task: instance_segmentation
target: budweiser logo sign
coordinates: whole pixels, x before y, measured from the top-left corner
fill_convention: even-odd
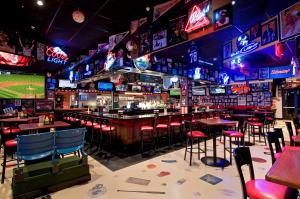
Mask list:
[[[66,64],[66,63],[68,60],[68,55],[58,47],[46,47],[46,51],[47,59],[48,62],[51,62],[59,64]]]
[[[207,18],[206,14],[209,10],[210,8],[209,4],[205,6],[203,6],[204,8],[202,9],[197,5],[193,7],[192,11],[191,11],[189,16],[188,19],[187,26],[186,24],[185,30],[186,32],[190,32],[195,30],[206,26],[210,24],[210,20]]]

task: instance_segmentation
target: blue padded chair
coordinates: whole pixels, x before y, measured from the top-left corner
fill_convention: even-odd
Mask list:
[[[19,164],[21,160],[27,160],[27,161],[40,159],[44,158],[48,156],[52,156],[52,160],[54,160],[55,151],[54,150],[54,133],[49,132],[47,133],[34,134],[26,135],[18,135],[16,141],[17,139],[17,150],[16,154],[17,162],[17,168],[19,168]]]
[[[55,149],[57,154],[62,155],[70,154],[75,152],[80,151],[81,153],[81,155],[85,156],[86,155],[84,152],[84,146],[85,134],[87,130],[84,128],[78,128],[76,129],[72,129],[57,131],[55,134]]]

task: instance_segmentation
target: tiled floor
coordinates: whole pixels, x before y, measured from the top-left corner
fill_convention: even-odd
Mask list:
[[[169,153],[113,172],[102,165],[97,161],[89,157],[89,163],[92,177],[91,181],[85,184],[76,186],[51,194],[51,198],[56,199],[68,198],[72,199],[97,198],[118,199],[116,198],[127,199],[162,199],[166,198],[171,199],[203,199],[222,198],[222,199],[231,198],[241,199],[242,195],[239,176],[234,162],[232,166],[227,167],[223,169],[207,166],[197,159],[196,153],[193,160],[193,164],[190,168],[188,161],[183,161],[184,149],[179,150]],[[267,155],[263,152],[268,152],[267,146],[264,146],[264,143],[258,143],[254,146],[251,146],[252,157],[261,158],[253,162],[254,163],[255,175],[256,178],[263,178],[271,165],[271,155]],[[8,169],[6,183],[0,186],[0,198],[11,198],[11,170]],[[207,174],[211,174],[222,179],[220,183],[212,185],[199,178]],[[138,185],[125,182],[130,177],[132,177],[150,180],[149,185]],[[145,191],[152,191],[165,192],[165,194],[118,192],[118,190]],[[101,192],[94,192],[93,196],[91,189],[98,184],[102,184],[107,191]],[[284,127],[285,140],[288,141],[288,134],[283,121],[277,121],[276,127]],[[218,156],[223,158],[223,146],[218,140]],[[209,153],[212,153],[212,141],[208,141],[208,145]],[[176,160],[176,162],[170,163],[162,162],[162,160]],[[168,174],[160,172],[170,172],[168,175],[161,177],[157,174]],[[184,179],[182,184],[176,182],[181,179]],[[245,173],[248,173],[246,169],[245,167]]]

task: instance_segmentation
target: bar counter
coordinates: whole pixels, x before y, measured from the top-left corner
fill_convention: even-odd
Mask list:
[[[140,142],[140,127],[144,125],[151,126],[153,126],[155,116],[157,116],[157,123],[161,123],[168,124],[170,116],[171,116],[171,120],[172,122],[176,121],[180,121],[184,118],[185,119],[188,114],[188,113],[184,114],[179,112],[168,112],[167,114],[163,113],[155,114],[133,115],[126,115],[120,116],[117,114],[101,114],[96,112],[92,113],[85,112],[81,112],[81,114],[85,116],[89,116],[92,118],[102,118],[111,119],[112,123],[112,125],[116,127],[117,131],[117,136],[120,141],[125,145],[129,145],[135,143]],[[217,110],[207,110],[209,111],[204,111],[207,112],[214,112]],[[203,113],[201,112],[198,112],[195,114],[199,113]]]

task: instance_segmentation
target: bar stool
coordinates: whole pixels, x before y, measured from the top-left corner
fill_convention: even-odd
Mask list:
[[[250,127],[250,133],[248,135],[249,143],[250,141],[250,136],[253,136],[253,144],[255,144],[255,137],[257,134],[255,130],[257,129],[259,130],[258,134],[259,138],[259,142],[261,142],[261,136],[265,137],[264,138],[265,145],[267,145],[265,136],[264,131],[264,127],[263,123],[259,122],[248,122],[248,124]]]
[[[175,121],[174,118],[176,116],[169,116],[169,122],[170,138],[172,143],[174,136],[175,138],[175,130],[179,130],[179,133],[182,139],[183,136],[181,135],[183,134],[182,131],[182,127],[183,123],[182,120],[182,116],[177,116],[177,118]]]
[[[5,127],[7,128],[2,128],[1,133],[1,143],[2,141],[4,151],[3,156],[3,161],[1,165],[2,167],[2,176],[1,181],[2,185],[4,183],[6,167],[6,163],[10,161],[7,161],[7,157],[8,151],[10,151],[15,150],[17,143],[15,139],[11,139],[12,137],[16,137],[17,133],[21,132],[20,131],[19,129],[11,127]],[[13,157],[13,152],[12,155]]]
[[[187,140],[185,149],[184,160],[186,160],[186,155],[188,151],[190,154],[190,167],[192,163],[193,149],[194,139],[197,139],[198,147],[197,146],[198,152],[198,160],[200,160],[200,152],[205,153],[205,157],[206,157],[207,147],[206,140],[208,136],[204,133],[200,131],[196,130],[193,130],[193,122],[190,120],[185,120],[185,124],[188,125]],[[204,140],[204,149],[201,149],[200,146],[200,140]],[[190,143],[190,147],[188,149],[188,146]]]
[[[240,141],[244,142],[243,143],[243,146],[245,146],[245,141],[244,137],[245,137],[244,133],[234,130],[225,130],[224,132],[223,130],[224,146],[224,159],[226,159],[226,152],[227,150],[230,154],[230,163],[232,166],[232,153],[233,155],[232,146],[232,138],[234,138],[236,142],[237,140],[238,146],[239,148],[240,146]],[[230,148],[226,147],[226,140],[227,136],[229,139],[229,147]]]
[[[141,155],[143,155],[144,149],[144,137],[145,135],[151,138],[151,142],[154,148],[154,151],[156,151],[156,144],[154,128],[154,121],[152,121],[152,125],[144,125],[140,126],[141,143]]]
[[[100,120],[99,124],[95,125],[96,129],[99,129],[100,136],[99,137],[99,144],[98,148],[101,150],[103,149],[103,145],[104,137],[107,136],[108,138],[108,144],[111,152],[112,148],[113,137],[115,140],[117,136],[117,129],[113,124],[111,119],[105,118],[100,118]]]
[[[161,117],[155,116],[154,119],[154,131],[156,135],[156,143],[158,146],[158,139],[164,137],[164,134],[167,133],[168,145],[169,149],[171,145],[171,139],[169,127],[169,118],[167,117]],[[160,135],[163,131],[163,135],[161,137]]]
[[[298,195],[298,190],[290,188],[289,187],[270,182],[263,179],[255,179],[254,170],[250,151],[249,147],[239,147],[234,150],[234,155],[236,163],[242,186],[243,195],[243,199],[247,199],[247,197],[255,199],[264,199],[268,198],[277,199],[283,199],[287,198],[292,199],[296,199]],[[248,165],[250,173],[250,181],[245,182],[245,179],[242,168],[244,165]]]

